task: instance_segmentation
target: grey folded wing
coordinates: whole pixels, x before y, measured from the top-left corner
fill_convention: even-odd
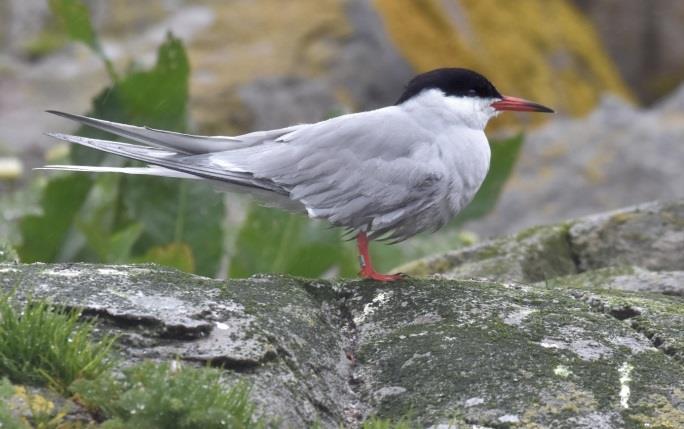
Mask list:
[[[325,219],[335,225],[346,227],[354,231],[368,231],[374,238],[384,235],[393,241],[400,241],[424,230],[437,228],[444,223],[442,206],[447,196],[447,173],[431,131],[414,124],[401,108],[392,106],[384,109],[342,116],[314,124],[304,124],[277,130],[262,131],[233,137],[212,137],[196,136],[110,122],[75,115],[57,114],[155,147],[144,146],[61,134],[49,134],[59,139],[145,162],[156,167],[148,169],[137,168],[133,170],[70,166],[51,166],[51,168],[86,171],[110,171],[183,177],[198,177],[228,184],[230,188],[251,193],[264,203],[290,210],[305,209],[311,217]]]
[[[211,165],[235,171],[247,171],[259,179],[267,179],[289,191],[289,196],[303,205],[311,217],[325,219],[335,225],[370,232],[373,238],[384,235],[391,240],[400,241],[421,231],[442,226],[443,220],[434,217],[447,195],[446,172],[430,131],[413,124],[401,109],[391,107],[374,111],[348,115],[303,127],[269,142],[247,148],[203,155]]]

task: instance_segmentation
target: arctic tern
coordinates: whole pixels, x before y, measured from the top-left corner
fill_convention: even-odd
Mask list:
[[[343,115],[319,122],[233,136],[198,136],[123,124],[55,111],[50,112],[137,142],[143,145],[95,139],[49,132],[52,137],[147,163],[148,167],[126,167],[50,165],[43,168],[54,170],[139,174],[219,182],[224,190],[249,193],[264,205],[305,213],[311,218],[326,220],[335,226],[343,227],[356,236],[360,257],[361,277],[379,281],[392,281],[401,278],[401,274],[383,275],[373,269],[368,248],[369,240],[381,238],[397,243],[424,231],[433,232],[442,227],[471,201],[486,177],[490,163],[490,146],[483,131],[488,121],[503,111],[554,112],[550,108],[519,98],[504,96],[483,76],[473,71],[460,68],[441,68],[417,75],[408,84],[396,104],[374,110]]]

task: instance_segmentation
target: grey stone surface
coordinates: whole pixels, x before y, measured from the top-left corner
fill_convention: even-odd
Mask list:
[[[595,269],[578,274],[560,277],[554,279],[544,280],[552,284],[559,281],[567,286],[582,287],[596,289],[600,288],[621,290],[629,292],[653,292],[668,295],[675,295],[684,297],[684,271],[663,271],[653,272],[640,267],[630,266],[618,266]]]
[[[126,364],[146,359],[167,360],[178,358],[193,364],[223,367],[228,379],[246,379],[253,385],[252,396],[262,413],[278,418],[283,427],[359,427],[364,419],[373,415],[393,419],[408,416],[417,427],[567,428],[684,427],[684,302],[683,201],[647,204],[551,226],[540,227],[408,265],[404,270],[417,274],[440,273],[433,277],[411,278],[389,284],[361,281],[320,281],[269,275],[230,281],[213,280],[151,265],[0,264],[0,291],[15,291],[17,298],[45,298],[60,306],[82,308],[84,317],[97,317],[99,331],[119,334],[118,351]]]
[[[584,271],[608,266],[635,265],[652,270],[684,270],[684,199],[670,203],[654,203],[641,205],[633,208],[584,218],[574,223],[569,230],[569,239],[572,244],[573,251],[580,270]]]
[[[536,225],[555,223],[571,218],[612,210],[646,201],[684,198],[684,177],[681,173],[684,156],[681,145],[684,140],[684,85],[659,105],[643,110],[635,108],[623,101],[611,96],[606,96],[596,110],[586,118],[574,119],[556,118],[543,127],[526,133],[523,148],[511,179],[507,183],[495,210],[489,217],[465,225],[485,238],[511,233]]]
[[[562,225],[533,228],[521,232],[513,236],[494,239],[461,249],[435,256],[417,260],[398,267],[396,271],[420,276],[434,274],[439,274],[448,278],[484,278],[494,281],[536,282],[545,279],[578,272],[568,240],[568,225]]]
[[[362,381],[360,392],[380,415],[393,416],[411,412],[422,425],[439,425],[499,427],[610,428],[637,427],[658,421],[666,412],[674,425],[682,422],[681,386],[684,380],[681,363],[656,348],[649,339],[616,317],[607,317],[569,290],[471,281],[432,280],[398,287],[363,288],[350,301],[351,313],[357,322],[359,368],[356,374]],[[657,398],[669,398],[661,411],[652,403]],[[396,395],[377,395],[391,385]]]
[[[656,426],[665,421],[679,426],[684,420],[684,347],[678,327],[683,322],[681,297],[592,289],[566,284],[523,284],[429,278],[382,284],[362,281],[334,282],[298,280],[277,275],[225,282],[212,280],[152,266],[0,264],[0,290],[17,289],[18,297],[47,298],[59,305],[82,308],[86,317],[98,316],[99,329],[120,334],[119,349],[129,363],[144,359],[177,359],[222,366],[231,377],[247,379],[253,384],[252,396],[264,413],[279,418],[283,427],[305,427],[319,421],[324,427],[357,427],[368,414],[395,419],[408,414],[417,426],[449,427],[602,427],[611,428]]]
[[[482,242],[477,245],[414,261],[398,268],[399,271],[415,275],[440,274],[450,278],[462,278],[481,277],[498,281],[533,282],[609,267],[634,266],[653,271],[684,271],[684,199],[668,202],[653,202],[610,212],[567,221],[561,224],[535,227],[524,230],[519,233]]]
[[[303,427],[317,420],[330,426],[347,421],[358,412],[354,394],[348,382],[352,367],[345,353],[349,340],[343,334],[343,318],[336,298],[323,302],[316,292],[307,292],[313,285],[281,277],[265,277],[227,283],[147,265],[131,266],[116,266],[73,264],[57,265],[34,264],[30,265],[0,265],[0,290],[9,291],[17,287],[17,297],[47,298],[56,304],[83,309],[85,315],[99,317],[101,329],[119,334],[120,351],[126,363],[147,359],[179,359],[222,367],[253,384],[253,397],[266,413],[283,420],[290,427]],[[329,286],[319,293],[335,296]]]

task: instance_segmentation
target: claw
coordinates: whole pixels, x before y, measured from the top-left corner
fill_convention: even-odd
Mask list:
[[[359,274],[362,278],[375,281],[386,282],[391,282],[400,280],[406,278],[406,275],[402,273],[392,274],[388,275],[375,272],[376,271],[366,270],[362,269],[362,270]]]

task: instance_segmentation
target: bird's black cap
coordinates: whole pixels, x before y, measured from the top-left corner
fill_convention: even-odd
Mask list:
[[[404,92],[399,99],[396,104],[402,103],[428,89],[438,89],[444,92],[448,96],[465,96],[485,98],[502,98],[502,96],[490,81],[480,74],[471,70],[460,68],[441,68],[417,75],[409,82]]]

